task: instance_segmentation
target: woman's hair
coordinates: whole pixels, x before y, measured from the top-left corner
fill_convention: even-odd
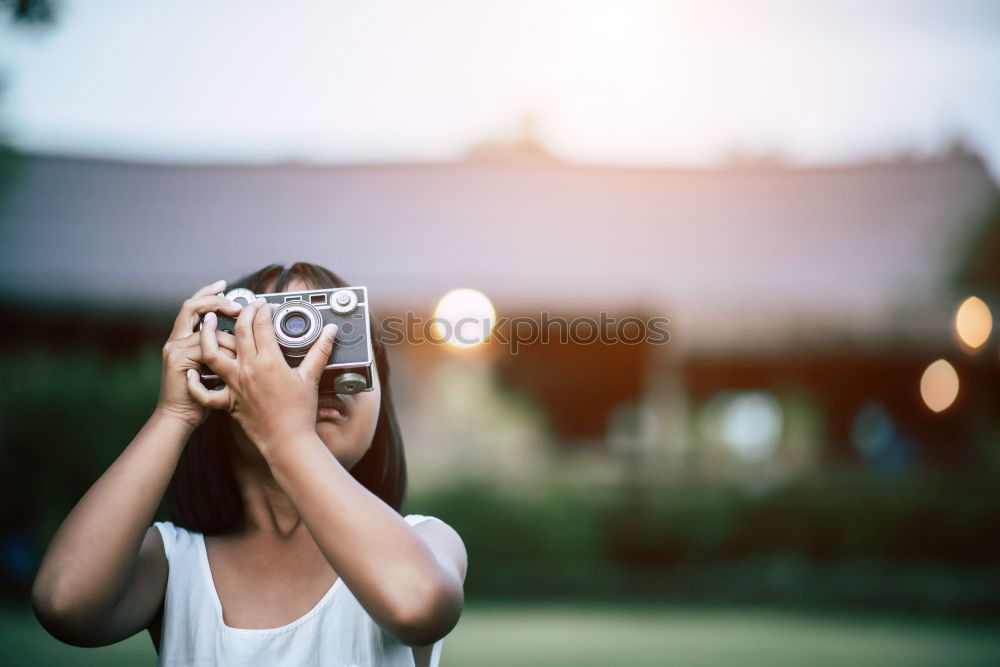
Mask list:
[[[169,515],[174,523],[189,530],[209,535],[237,532],[245,526],[245,511],[233,469],[236,444],[231,431],[232,419],[226,411],[212,410],[207,418],[192,434],[182,453],[166,494]],[[405,497],[407,476],[403,446],[390,393],[387,353],[372,313],[371,337],[381,388],[381,401],[378,419],[371,447],[349,472],[358,482],[398,512]],[[228,285],[228,289],[244,287],[259,295],[270,287],[275,292],[284,291],[293,279],[298,278],[314,289],[344,287],[350,285],[328,269],[314,264],[299,262],[287,267],[271,264]]]

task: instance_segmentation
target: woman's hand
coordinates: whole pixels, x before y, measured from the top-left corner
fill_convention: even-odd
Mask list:
[[[186,374],[189,369],[199,370],[203,362],[200,336],[194,334],[194,328],[203,314],[217,310],[234,317],[240,312],[242,306],[216,294],[226,287],[223,280],[201,288],[183,303],[177,316],[171,333],[162,350],[163,360],[159,396],[156,407],[156,413],[180,420],[192,428],[197,427],[207,418],[208,412],[202,405],[192,399],[187,388]],[[236,347],[234,336],[225,332],[216,332],[213,326],[214,337],[221,354],[230,358],[235,356]]]
[[[198,403],[208,408],[227,410],[262,454],[304,435],[315,435],[319,382],[333,348],[336,326],[327,324],[300,364],[296,369],[289,366],[278,345],[272,325],[273,305],[260,298],[243,308],[237,320],[235,329],[236,359],[231,359],[220,350],[215,337],[217,321],[213,313],[207,313],[200,334],[202,358],[227,385],[223,390],[208,391],[194,373],[189,373],[187,388]]]

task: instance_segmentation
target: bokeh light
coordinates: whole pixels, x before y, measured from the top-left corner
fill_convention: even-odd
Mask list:
[[[495,308],[489,298],[481,292],[474,289],[463,288],[450,291],[442,297],[435,309],[433,331],[435,338],[457,348],[468,348],[478,346],[488,339],[496,320]]]
[[[894,425],[890,417],[881,403],[877,401],[868,401],[859,411],[852,422],[851,431],[852,441],[862,455],[866,458],[875,458],[885,453],[890,447],[894,433]]]
[[[991,310],[983,300],[975,296],[970,296],[962,302],[957,311],[955,318],[955,330],[960,340],[966,345],[973,349],[981,347],[989,337],[993,326]]]
[[[724,391],[714,396],[706,406],[707,429],[744,462],[764,461],[774,455],[780,442],[783,426],[783,416],[779,400],[770,393],[762,391]]]
[[[957,397],[959,390],[959,378],[955,369],[946,359],[938,359],[929,365],[923,374],[920,383],[920,392],[925,403],[933,412],[941,412],[951,406]]]

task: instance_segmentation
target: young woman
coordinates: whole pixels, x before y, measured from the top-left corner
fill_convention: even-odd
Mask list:
[[[125,450],[76,505],[53,538],[34,582],[31,596],[38,620],[54,637],[79,646],[103,646],[148,629],[163,665],[437,665],[444,638],[458,622],[463,607],[466,552],[458,533],[437,517],[398,514],[405,492],[405,461],[389,391],[386,352],[373,330],[376,369],[374,390],[351,395],[319,394],[319,379],[336,337],[335,327],[329,324],[298,368],[289,367],[274,338],[270,307],[260,299],[244,307],[221,296],[225,281],[203,287],[182,305],[164,350],[160,395],[152,416]],[[299,263],[286,268],[273,264],[231,285],[260,293],[347,286],[336,274],[315,265]],[[208,390],[195,371],[205,363],[226,382],[222,390]],[[150,524],[167,487],[173,521]],[[234,335],[217,330],[217,312],[237,319]]]

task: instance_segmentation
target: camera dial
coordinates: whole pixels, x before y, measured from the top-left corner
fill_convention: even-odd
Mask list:
[[[343,315],[354,311],[357,306],[357,297],[353,290],[341,289],[333,294],[330,301],[330,307],[335,312]]]
[[[364,376],[357,373],[348,372],[338,375],[334,382],[334,389],[336,393],[343,394],[355,394],[365,390],[366,384],[366,380]]]
[[[226,293],[225,297],[231,301],[238,303],[242,306],[247,306],[255,300],[256,296],[251,290],[244,288],[235,288]]]

